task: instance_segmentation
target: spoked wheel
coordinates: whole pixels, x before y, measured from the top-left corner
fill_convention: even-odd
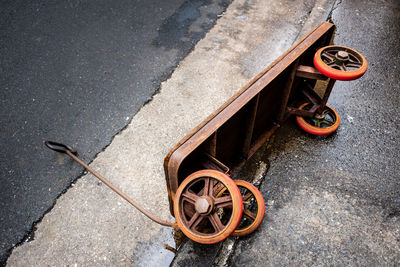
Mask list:
[[[240,180],[234,180],[240,191],[242,196],[243,204],[243,215],[241,220],[238,226],[232,234],[232,236],[245,236],[250,234],[254,232],[260,225],[263,220],[265,212],[265,204],[262,195],[258,189],[252,184],[246,181]],[[217,195],[219,196],[223,196],[227,193],[225,187],[219,189]]]
[[[333,45],[320,48],[316,53],[314,57],[314,65],[321,73],[330,78],[338,80],[352,80],[356,79],[360,77],[366,72],[368,63],[363,55],[355,50],[347,47]]]
[[[235,230],[239,223],[242,216],[243,208],[242,198],[239,189],[231,178],[224,173],[214,170],[202,170],[192,174],[185,179],[179,187],[176,193],[174,201],[174,213],[178,226],[187,237],[199,243],[206,244],[211,244],[219,242],[225,239]],[[218,184],[223,184],[223,187],[227,189],[227,194],[218,197],[214,192],[214,187]]]
[[[340,122],[340,118],[337,112],[331,107],[326,105],[321,115],[316,115],[312,118],[303,117],[299,116],[296,116],[296,120],[299,126],[305,131],[311,134],[316,135],[322,136],[329,135],[333,133],[338,129]],[[300,109],[309,110],[313,105],[309,103],[305,103],[298,108]]]

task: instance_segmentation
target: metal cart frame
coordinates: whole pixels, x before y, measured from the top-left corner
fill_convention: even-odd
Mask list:
[[[173,208],[173,203],[176,191],[183,180],[193,172],[203,169],[215,169],[231,175],[238,171],[251,156],[265,143],[269,140],[271,136],[282,124],[286,119],[292,115],[311,117],[326,104],[335,81],[330,79],[322,98],[313,90],[317,80],[325,80],[329,79],[313,67],[313,57],[318,48],[332,44],[335,27],[332,23],[322,22],[298,41],[281,56],[265,69],[218,109],[180,141],[165,157],[164,164],[171,214],[174,215]],[[298,105],[306,101],[312,103],[313,107],[309,110],[298,109]]]

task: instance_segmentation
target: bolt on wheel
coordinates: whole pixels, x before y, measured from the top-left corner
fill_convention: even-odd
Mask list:
[[[314,65],[321,73],[330,78],[337,80],[352,80],[356,79],[360,77],[366,72],[368,64],[364,56],[360,53],[353,49],[346,47],[342,46],[330,45],[332,46],[321,47],[316,53],[314,57]]]
[[[174,201],[174,213],[178,226],[186,236],[196,242],[204,244],[213,244],[224,240],[235,230],[239,223],[242,216],[243,208],[242,198],[239,190],[234,181],[227,175],[221,172],[214,170],[201,170],[190,175],[184,180],[177,190]],[[222,184],[228,193],[223,196],[216,196],[214,189],[217,184]]]
[[[331,107],[326,105],[322,113],[311,118],[299,116],[296,116],[296,121],[299,126],[305,131],[311,134],[316,135],[322,136],[329,135],[333,133],[338,129],[340,122],[340,118],[337,112]],[[309,110],[313,105],[309,103],[305,103],[298,108],[300,109]]]
[[[260,225],[263,220],[265,213],[265,203],[261,193],[254,185],[246,181],[242,180],[233,180],[238,187],[242,197],[243,203],[243,215],[241,220],[238,226],[232,234],[232,236],[245,236],[250,234],[254,232]],[[226,187],[220,186],[215,190],[218,196],[222,196],[226,194]]]

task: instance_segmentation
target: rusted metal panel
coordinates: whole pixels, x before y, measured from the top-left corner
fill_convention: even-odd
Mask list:
[[[213,168],[231,174],[240,168],[271,136],[280,125],[288,116],[293,108],[288,107],[288,103],[296,103],[302,99],[301,89],[305,86],[303,78],[325,78],[311,68],[306,68],[313,66],[312,59],[318,47],[329,45],[333,37],[334,25],[327,22],[322,22],[297,42],[281,56],[246,85],[216,111],[194,129],[169,152],[164,161],[164,167],[168,190],[171,214],[173,215],[173,200],[179,184],[190,174],[200,169]]]

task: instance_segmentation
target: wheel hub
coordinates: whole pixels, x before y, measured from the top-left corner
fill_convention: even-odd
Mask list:
[[[195,210],[202,215],[206,215],[210,213],[212,210],[214,206],[213,200],[210,197],[206,196],[201,196],[195,203]]]
[[[336,55],[336,58],[341,61],[347,61],[349,58],[349,53],[345,51],[338,51]]]

